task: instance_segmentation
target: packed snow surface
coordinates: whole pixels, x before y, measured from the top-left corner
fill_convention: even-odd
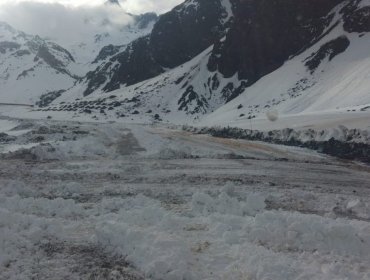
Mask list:
[[[3,133],[19,132],[1,142],[0,181],[0,279],[220,279],[271,279],[275,280],[304,279],[370,279],[370,189],[370,170],[368,166],[340,161],[308,150],[249,141],[214,138],[206,135],[196,135],[163,126],[105,123],[71,122],[32,120],[16,120],[8,118],[0,122]]]

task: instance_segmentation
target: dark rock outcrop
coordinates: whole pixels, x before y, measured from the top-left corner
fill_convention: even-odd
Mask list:
[[[158,20],[158,15],[155,13],[147,13],[143,14],[135,16],[135,23],[139,29],[144,29],[148,27],[150,23],[159,21]]]
[[[88,86],[84,94],[86,96],[105,83],[103,90],[107,92],[117,89],[122,85],[131,85],[156,76],[164,72],[164,68],[172,68],[180,65],[191,59],[203,51],[224,35],[225,31],[225,26],[221,19],[225,18],[225,11],[221,4],[220,0],[212,0],[204,1],[197,0],[193,1],[188,1],[178,6],[171,11],[159,17],[150,35],[136,40],[129,45],[124,51],[117,54],[110,58],[109,62],[99,66],[96,70],[87,74],[86,81]],[[109,69],[112,64],[117,66],[113,69]]]
[[[354,0],[344,7],[341,12],[343,13],[344,24],[343,26],[345,31],[350,32],[356,32],[360,33],[365,32],[370,32],[370,7],[368,6],[358,8],[358,4],[360,3],[360,0]]]
[[[103,47],[100,51],[98,55],[92,63],[94,64],[104,60],[109,57],[116,55],[121,49],[121,47],[119,46],[110,45]]]
[[[203,87],[198,89],[192,82],[198,73],[189,73],[177,78],[175,83],[181,86],[177,109],[191,113],[206,112],[208,107],[213,110],[211,98],[221,103],[234,99],[261,78],[279,68],[289,59],[300,54],[319,42],[336,27],[343,24],[345,31],[360,33],[370,31],[370,6],[359,6],[360,0],[229,0],[234,15],[230,18],[224,6],[226,2],[219,0],[188,0],[171,11],[159,17],[150,35],[139,39],[129,44],[123,52],[112,46],[104,48],[99,55],[102,59],[96,70],[89,73],[83,81],[88,86],[83,95],[88,95],[98,89],[107,92],[118,89],[122,86],[129,86],[156,76],[171,68],[176,67],[192,59],[206,49],[211,48],[207,66],[210,73],[205,73],[203,81],[195,81]],[[322,45],[320,49],[305,61],[307,68],[313,73],[325,59],[331,60],[347,50],[350,44],[349,37],[341,36]],[[222,83],[223,79],[233,77],[230,82]],[[335,14],[343,17],[338,20]]]
[[[191,59],[210,46],[220,38],[224,33],[225,29],[221,20],[224,16],[224,11],[219,0],[208,0],[206,1],[193,1],[194,4],[189,4],[190,1],[185,2],[185,4],[179,6],[170,12],[160,17],[152,32],[150,39],[150,44],[151,50],[155,59],[161,66],[171,68],[179,65]]]
[[[178,110],[183,111],[185,111],[192,114],[201,112],[205,112],[208,105],[207,100],[201,95],[200,95],[196,92],[194,90],[193,86],[189,86],[183,94],[179,101],[178,102],[179,107]],[[195,105],[193,109],[189,107],[192,102],[195,102]]]
[[[60,90],[58,91],[49,92],[45,94],[44,94],[41,96],[39,101],[37,102],[36,103],[37,106],[42,107],[46,107],[50,105],[54,100],[62,95],[66,90]]]
[[[74,76],[66,69],[67,64],[66,61],[70,62],[74,62],[74,58],[72,56],[68,51],[61,47],[57,45],[53,44],[46,44],[46,43],[39,46],[38,45],[38,50],[36,55],[34,59],[35,62],[39,61],[40,59],[50,66],[51,67],[58,71],[62,73],[70,76],[74,78],[78,78]],[[57,51],[65,56],[66,60],[62,61],[58,58],[54,56],[51,50],[51,48]]]
[[[277,69],[291,56],[305,49],[311,45],[315,38],[320,36],[331,20],[330,10],[343,1],[339,0],[277,0],[273,1],[267,0],[255,0],[247,1],[237,0],[236,5],[234,22],[226,37],[226,40],[215,45],[213,52],[208,65],[211,71],[219,71],[227,77],[231,77],[237,73],[239,78],[247,80],[249,85],[252,84],[265,75]]]
[[[305,64],[311,72],[312,74],[326,57],[330,61],[335,57],[341,53],[342,53],[349,47],[350,43],[349,39],[345,36],[342,36],[330,41],[322,46],[320,48],[317,52],[312,54],[308,59]]]

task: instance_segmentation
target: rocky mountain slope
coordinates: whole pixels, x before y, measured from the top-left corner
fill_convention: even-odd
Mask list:
[[[137,38],[149,34],[158,17],[154,12],[141,15],[126,14],[123,9],[116,4],[108,1],[104,9],[120,9],[115,13],[122,13],[122,17],[126,19],[122,26],[112,22],[107,17],[103,22],[97,23],[92,19],[85,18],[83,28],[72,30],[69,35],[71,40],[66,43],[65,34],[57,34],[52,38],[44,38],[27,34],[14,28],[5,22],[0,23],[0,102],[36,103],[42,106],[46,105],[70,88],[90,70],[95,68],[98,61],[115,50],[124,49],[128,43]],[[93,28],[97,24],[99,28]],[[76,37],[77,41],[72,39]]]
[[[369,56],[367,50],[370,42],[369,1],[326,0],[317,2],[309,0],[295,1],[253,1],[221,0],[206,1],[188,0],[159,18],[151,34],[134,41],[124,50],[112,49],[107,52],[96,69],[92,71],[73,88],[60,97],[56,102],[63,102],[62,107],[56,104],[47,110],[64,110],[92,114],[95,118],[118,117],[139,121],[160,120],[181,123],[200,119],[207,125],[235,123],[248,123],[249,119],[265,118],[268,111],[277,110],[283,115],[328,112],[345,113],[349,111],[366,112],[370,103],[368,76],[370,72]]]
[[[131,85],[156,76],[164,72],[168,69],[178,66],[188,61],[225,35],[226,26],[231,16],[231,8],[223,5],[230,5],[228,1],[213,0],[211,1],[188,1],[169,12],[161,16],[155,25],[150,35],[142,37],[132,42],[123,50],[118,50],[113,52],[108,56],[104,56],[99,66],[93,71],[89,72],[81,84],[84,89],[83,95],[86,96],[97,90],[108,92],[119,88],[123,85]]]
[[[264,117],[265,113],[273,109],[284,115],[308,115],[317,114],[338,115],[343,121],[345,115],[357,113],[361,115],[368,114],[370,107],[370,96],[368,91],[370,84],[368,78],[370,74],[370,57],[367,49],[370,44],[370,3],[366,1],[343,1],[326,16],[327,20],[325,28],[309,45],[287,59],[281,67],[254,83],[245,90],[243,94],[233,100],[206,118],[203,123],[209,125],[221,122],[247,126],[245,120]],[[245,75],[249,69],[242,66],[238,76]]]
[[[0,98],[1,102],[22,102],[20,103],[36,102],[41,94],[44,93],[71,87],[78,77],[79,73],[74,58],[67,50],[56,44],[36,36],[32,36],[16,30],[5,23],[0,23]]]
[[[71,88],[65,88],[56,95],[48,96],[38,103],[43,106],[40,111],[59,111],[74,115],[85,114],[96,119],[114,119],[121,118],[125,121],[136,121],[145,122],[157,120],[179,123],[198,121],[205,125],[232,124],[245,127],[250,125],[250,120],[266,119],[266,112],[275,111],[281,116],[336,114],[343,120],[349,114],[368,114],[370,106],[369,86],[370,62],[367,50],[370,42],[370,2],[366,0],[335,0],[267,1],[214,0],[210,1],[188,0],[158,18],[151,33],[140,37],[127,45],[110,45],[103,47],[90,65],[96,69],[90,71]],[[145,22],[153,22],[156,16],[148,14],[139,19]]]
[[[96,18],[87,17],[83,19],[82,28],[73,31],[73,35],[70,41],[62,40],[57,36],[50,38],[64,46],[76,57],[76,59],[80,64],[85,65],[86,72],[95,69],[96,65],[91,65],[103,48],[107,46],[120,46],[122,50],[127,47],[128,44],[138,38],[146,35],[150,33],[158,17],[155,13],[148,13],[140,15],[134,15],[126,13],[121,7],[116,4],[111,8],[104,7],[107,9],[115,9],[115,15],[122,13],[122,23],[120,24],[113,22],[107,17],[97,22]],[[110,3],[108,7],[114,4]]]

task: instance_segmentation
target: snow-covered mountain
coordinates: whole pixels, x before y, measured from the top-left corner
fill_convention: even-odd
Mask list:
[[[132,42],[125,49],[108,49],[98,58],[99,63],[96,69],[88,73],[84,79],[76,89],[76,94],[80,93],[82,88],[83,97],[97,91],[108,92],[119,88],[124,85],[128,86],[156,76],[165,72],[188,61],[206,49],[216,41],[225,35],[226,27],[231,17],[231,10],[229,6],[223,6],[227,1],[214,0],[212,1],[187,1],[183,4],[178,6],[168,13],[162,15],[154,26],[153,31],[148,36],[144,36]]]
[[[134,41],[125,49],[111,48],[106,50],[95,70],[90,72],[73,88],[61,96],[56,102],[63,102],[62,107],[54,106],[53,110],[67,110],[92,114],[98,117],[120,117],[144,121],[158,119],[181,123],[201,119],[204,124],[212,124],[236,122],[247,123],[249,119],[266,118],[266,112],[277,109],[282,115],[328,112],[345,113],[349,111],[366,112],[370,107],[370,99],[368,78],[370,74],[370,57],[368,53],[370,42],[370,2],[366,0],[336,0],[268,1],[256,1],[217,0],[207,1],[188,0],[159,18],[151,34]]]
[[[368,50],[370,43],[370,1],[341,1],[322,19],[325,24],[317,26],[323,28],[309,41],[307,45],[295,52],[291,52],[288,59],[282,60],[283,64],[274,71],[266,71],[267,75],[251,81],[242,94],[204,119],[203,123],[208,125],[226,123],[244,126],[247,119],[264,118],[267,111],[274,110],[284,115],[338,114],[343,121],[343,114],[356,112],[365,114],[370,108],[369,80],[370,74],[370,56]],[[249,78],[250,62],[245,62],[241,67],[242,71],[238,72],[239,77]],[[253,56],[258,58],[268,59],[268,56],[257,53]],[[220,62],[227,55],[220,55]],[[279,48],[279,41],[274,40]],[[233,67],[235,63],[229,64],[225,64]],[[274,58],[271,62],[277,62]],[[289,33],[290,39],[293,34]],[[262,69],[255,67],[251,69]]]
[[[91,62],[97,57],[102,49],[107,46],[120,46],[124,48],[131,42],[138,38],[146,35],[150,33],[158,17],[155,13],[148,13],[140,15],[134,15],[126,13],[124,11],[118,4],[114,4],[115,6],[109,9],[117,9],[116,13],[122,13],[122,17],[124,18],[124,22],[120,24],[113,22],[108,18],[104,18],[97,22],[97,19],[92,17],[86,17],[81,24],[81,28],[74,30],[70,40],[67,41],[63,38],[51,37],[51,40],[55,41],[64,46],[69,50],[79,63],[85,65],[86,72],[87,71],[95,69],[94,65],[91,66]],[[114,5],[110,3],[109,5]]]
[[[73,56],[65,49],[59,45],[43,39],[38,36],[32,36],[16,30],[7,24],[2,22],[0,25],[0,98],[1,102],[16,102],[25,103],[36,102],[42,94],[49,92],[71,87],[74,83],[81,73],[79,72]]]
[[[94,69],[90,71],[72,87],[57,95],[46,96],[43,111],[63,111],[87,114],[96,118],[122,118],[127,121],[142,121],[161,120],[180,123],[198,120],[207,125],[235,123],[242,126],[252,119],[266,119],[266,112],[277,110],[281,116],[302,114],[345,113],[366,113],[370,107],[369,83],[370,63],[367,49],[370,43],[370,2],[366,0],[303,0],[299,2],[292,0],[263,1],[215,0],[210,1],[188,0],[156,19],[154,15],[146,15],[141,18],[145,23],[156,21],[150,34],[141,36],[128,44],[109,45],[102,48],[91,64]],[[45,108],[54,99],[53,104]]]
[[[128,43],[137,38],[149,34],[158,16],[154,13],[139,15],[128,14],[119,6],[119,2],[109,1],[101,8],[103,16],[107,10],[113,9],[118,16],[122,14],[123,20],[121,25],[116,22],[112,22],[108,17],[97,23],[94,18],[82,18],[83,24],[68,34],[55,34],[55,37],[42,38],[37,35],[30,35],[16,29],[4,22],[0,22],[0,102],[33,103],[45,105],[61,95],[66,90],[70,88],[90,70],[95,69],[97,61],[114,50],[124,49]],[[66,36],[72,39],[66,41]]]

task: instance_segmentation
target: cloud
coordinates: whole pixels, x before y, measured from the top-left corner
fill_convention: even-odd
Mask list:
[[[121,8],[112,6],[80,6],[76,7],[63,5],[58,3],[23,2],[3,5],[0,10],[0,21],[4,21],[16,28],[30,34],[36,34],[44,37],[57,38],[59,42],[78,42],[84,34],[88,35],[109,32],[129,23],[132,21],[132,17],[125,13]]]
[[[125,1],[121,1],[121,5],[128,11],[135,14],[139,14],[145,12],[149,12],[153,11],[158,13],[159,14],[166,12],[171,9],[175,6],[185,1],[183,0],[123,0]]]
[[[94,34],[100,34],[117,30],[122,26],[131,22],[132,18],[126,12],[134,14],[140,14],[145,12],[154,11],[158,13],[162,13],[167,11],[184,0],[120,0],[121,7],[113,5],[103,5],[107,0],[5,0],[0,0],[0,21],[4,21],[16,28],[30,34],[35,34],[53,39],[59,42],[79,42],[82,37]]]
[[[133,17],[127,13],[138,14],[150,11],[154,11],[158,13],[165,12],[184,0],[120,0],[121,6],[113,5],[103,5],[107,0],[30,0],[26,1],[22,0],[0,0],[0,21],[4,21],[17,29],[33,35],[38,35],[44,38],[48,38],[57,43],[70,50],[84,42],[87,46],[93,44],[97,34],[109,34],[110,38],[116,38],[109,43],[116,44],[120,44],[120,39],[122,35],[120,31],[124,26],[132,23]]]
[[[155,12],[160,14],[166,12],[182,2],[186,0],[120,0],[122,6],[127,12],[135,14],[139,14],[147,12]],[[18,4],[24,2],[28,2],[54,4],[56,3],[65,6],[73,7],[90,6],[99,6],[103,4],[106,0],[0,0],[0,6],[12,4]]]

